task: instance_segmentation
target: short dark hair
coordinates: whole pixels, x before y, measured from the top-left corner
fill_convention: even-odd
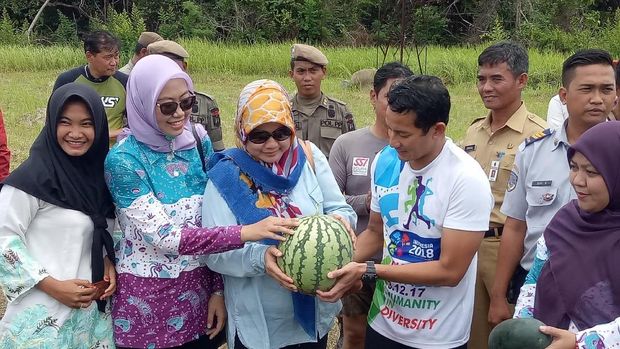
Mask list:
[[[134,54],[136,55],[140,54],[141,50],[147,47],[143,45],[138,42],[137,44],[136,42],[136,45],[134,49]]]
[[[565,88],[569,86],[574,77],[575,68],[582,66],[595,65],[597,64],[608,65],[613,68],[611,55],[606,51],[599,49],[587,49],[578,51],[566,59],[563,64],[562,71],[562,83]]]
[[[107,50],[111,51],[120,49],[120,41],[110,33],[106,31],[97,31],[86,34],[84,38],[84,52],[90,52],[95,54],[99,53],[103,50]]]
[[[502,41],[486,48],[478,57],[478,66],[489,65],[497,65],[502,63],[506,63],[508,68],[512,73],[515,78],[522,74],[528,72],[529,66],[529,60],[527,51],[520,45],[516,43],[508,41]]]
[[[384,87],[389,79],[400,78],[406,78],[413,75],[413,73],[410,68],[403,64],[399,62],[391,62],[384,65],[376,71],[373,81],[373,90],[377,93]]]
[[[400,114],[413,112],[417,115],[414,123],[415,127],[422,129],[424,133],[428,132],[432,126],[439,122],[442,122],[447,125],[449,120],[449,112],[451,106],[449,92],[442,82],[438,77],[425,75],[413,75],[393,86],[388,95],[388,106],[392,111]]]

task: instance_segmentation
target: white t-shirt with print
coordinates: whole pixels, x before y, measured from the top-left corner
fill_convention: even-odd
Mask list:
[[[454,144],[449,138],[438,157],[423,169],[413,170],[408,163],[399,160],[397,152],[388,146],[374,159],[372,171],[372,194],[371,209],[382,214],[384,226],[384,257],[382,264],[398,265],[434,261],[439,259],[441,252],[441,240],[443,228],[470,231],[487,231],[489,224],[489,219],[493,204],[493,198],[487,177],[475,160]],[[474,292],[477,259],[475,256],[461,282],[456,287],[442,287],[406,284],[378,280],[368,320],[371,327],[385,337],[408,346],[429,349],[445,349],[461,346],[468,341],[473,310]]]

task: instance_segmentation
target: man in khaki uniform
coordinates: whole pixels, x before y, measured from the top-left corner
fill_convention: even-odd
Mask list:
[[[135,64],[142,58],[147,55],[147,48],[149,44],[159,41],[164,39],[158,34],[154,32],[142,32],[138,39],[137,43],[135,47],[133,56],[130,60],[126,65],[119,69],[119,71],[125,74],[129,75]]]
[[[489,227],[478,253],[478,264],[474,310],[471,335],[468,347],[472,349],[486,349],[491,328],[488,321],[488,313],[490,302],[490,294],[494,279],[498,252],[504,222],[506,218],[500,211],[508,181],[518,147],[524,139],[535,133],[542,131],[546,126],[546,122],[527,110],[521,99],[521,92],[526,85],[528,78],[528,54],[522,47],[510,42],[502,42],[486,48],[478,57],[478,90],[484,104],[489,111],[487,116],[476,119],[468,129],[465,137],[461,144],[466,152],[475,158],[487,174],[495,200],[495,204],[491,214]]]
[[[193,107],[190,117],[191,122],[203,125],[210,138],[215,151],[220,151],[225,149],[221,126],[221,122],[218,105],[213,97],[204,93],[196,91],[196,103]],[[150,44],[147,49],[148,54],[160,54],[168,57],[176,62],[185,72],[187,69],[187,64],[186,59],[189,58],[189,53],[180,45],[174,41],[166,40],[163,40]]]
[[[295,44],[292,48],[289,74],[296,84],[297,93],[291,97],[292,110],[297,134],[302,140],[309,140],[319,147],[323,153],[327,157],[336,138],[342,134],[356,129],[352,113],[347,109],[346,104],[324,94],[321,90],[321,81],[325,78],[328,61],[325,55],[315,47],[302,44]]]

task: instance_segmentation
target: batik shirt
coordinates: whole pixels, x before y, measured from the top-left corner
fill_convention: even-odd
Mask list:
[[[166,153],[154,151],[130,135],[110,151],[105,164],[107,182],[117,208],[117,215],[122,233],[116,246],[118,286],[112,311],[116,344],[123,347],[164,348],[181,345],[204,335],[207,328],[207,304],[212,292],[223,289],[223,282],[220,275],[212,272],[206,267],[206,254],[226,251],[243,246],[240,239],[240,227],[236,226],[207,229],[201,227],[202,196],[207,178],[203,170],[199,154],[196,148]],[[207,157],[213,152],[210,141],[207,137],[203,144],[204,153]]]
[[[114,348],[112,326],[112,322],[108,308],[106,313],[99,312],[95,301],[88,308],[80,309],[69,308],[35,286],[48,275],[58,280],[82,279],[91,281],[91,246],[94,228],[91,218],[79,211],[62,208],[46,202],[6,184],[0,193],[0,285],[9,302],[4,316],[0,322],[0,348],[6,349],[37,348],[49,349],[66,348]],[[107,226],[112,226],[111,219]]]
[[[521,289],[515,309],[514,318],[533,318],[536,290],[536,284],[544,265],[550,256],[543,234],[538,240],[536,250],[536,255],[532,266]],[[620,317],[613,321],[605,324],[601,324],[591,328],[580,330],[571,320],[568,330],[576,334],[577,346],[578,349],[595,349],[614,348],[620,346],[620,333],[618,330],[620,327]]]
[[[382,264],[399,265],[436,261],[440,259],[443,229],[463,230],[465,234],[487,231],[493,200],[488,180],[478,163],[447,138],[441,153],[430,164],[419,170],[412,169],[408,163],[400,160],[395,149],[389,146],[379,153],[372,166],[372,192],[371,209],[381,214],[383,222],[384,247]],[[461,281],[455,287],[436,287],[377,280],[376,288],[368,317],[369,325],[383,336],[411,347],[433,349],[453,348],[465,344],[469,338],[473,307],[477,259],[474,257]]]

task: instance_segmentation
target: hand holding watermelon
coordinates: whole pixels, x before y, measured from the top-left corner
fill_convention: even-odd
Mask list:
[[[268,217],[256,223],[243,226],[241,230],[241,240],[245,242],[248,241],[257,241],[265,239],[272,239],[282,241],[286,240],[286,238],[283,234],[291,235],[295,232],[290,228],[299,226],[299,220],[295,218],[281,218],[271,216],[273,217]]]
[[[545,326],[541,321],[531,318],[518,318],[504,321],[494,328],[490,334],[488,344],[490,349],[521,349],[525,348],[532,349],[575,349],[575,337],[573,333],[572,338],[572,346],[566,346],[569,341],[565,341],[564,336],[561,341],[553,340],[553,344],[551,336],[547,335],[547,329],[556,330],[566,332],[568,331],[559,330],[552,327]],[[565,334],[557,334],[562,337]]]
[[[572,349],[576,348],[576,335],[569,331],[549,326],[541,326],[539,331],[554,338],[553,339],[552,344],[545,349]]]
[[[270,276],[280,283],[281,286],[293,292],[297,292],[297,287],[293,283],[293,279],[284,273],[280,268],[277,263],[277,258],[282,257],[282,252],[278,250],[275,246],[271,246],[266,250],[264,258],[265,262],[265,272]]]
[[[357,236],[349,223],[346,219],[341,216],[337,214],[330,214],[331,217],[333,217],[341,223],[342,223],[345,228],[349,234],[352,243],[353,249],[355,251],[355,247]]]
[[[317,291],[317,294],[321,300],[328,302],[336,302],[344,296],[352,292],[358,291],[360,288],[362,275],[366,272],[367,265],[364,263],[351,262],[339,269],[332,271],[327,274],[327,277],[333,280],[336,280],[334,286],[327,292]]]

